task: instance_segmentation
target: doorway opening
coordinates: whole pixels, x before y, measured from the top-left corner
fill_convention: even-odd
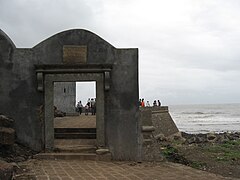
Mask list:
[[[75,152],[96,151],[96,138],[97,134],[96,123],[96,81],[78,81],[74,82],[54,82],[54,145],[54,151],[70,151]]]

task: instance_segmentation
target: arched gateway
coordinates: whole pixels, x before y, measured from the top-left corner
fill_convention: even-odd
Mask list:
[[[9,116],[15,119],[15,128],[18,141],[19,141],[38,151],[45,150],[52,150],[54,146],[53,107],[53,88],[54,82],[95,81],[97,92],[97,146],[100,147],[108,148],[112,155],[112,159],[123,160],[139,160],[141,152],[141,148],[138,100],[139,99],[138,84],[138,49],[117,49],[98,36],[86,30],[75,29],[59,33],[45,40],[32,48],[16,48],[14,44],[3,31],[0,31],[0,75],[1,79],[0,84],[0,112]]]

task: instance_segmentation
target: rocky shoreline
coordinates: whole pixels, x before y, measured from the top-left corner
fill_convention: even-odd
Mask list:
[[[236,140],[240,139],[240,132],[231,132],[215,133],[211,132],[206,134],[190,134],[182,132],[182,137],[186,139],[186,143],[190,144],[195,143],[223,143],[230,140]]]
[[[228,177],[240,178],[240,132],[209,133],[205,134],[190,134],[182,132],[180,134],[167,138],[161,135],[155,137],[157,140],[161,155],[168,161],[183,164],[195,168]]]

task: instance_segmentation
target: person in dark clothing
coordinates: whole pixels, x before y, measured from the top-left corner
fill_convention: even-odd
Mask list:
[[[157,104],[156,100],[154,100],[153,105],[153,106],[157,106]]]

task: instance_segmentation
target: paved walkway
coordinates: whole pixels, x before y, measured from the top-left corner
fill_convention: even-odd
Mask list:
[[[74,116],[58,117],[54,118],[54,127],[57,128],[96,128],[96,116],[94,115],[85,115],[83,114],[79,116]]]
[[[103,180],[127,179],[130,180],[216,180],[231,179],[229,178],[225,178],[221,176],[198,170],[185,166],[178,164],[168,163],[164,162],[158,163],[142,163],[120,162],[88,161],[72,160],[74,161],[60,160],[40,160],[34,159],[24,162],[20,163],[20,167],[27,169],[29,169],[22,174],[17,174],[15,179],[26,179],[49,180],[83,180],[81,179],[90,180],[94,179]],[[92,128],[96,127],[96,116],[88,116],[82,115],[80,116],[70,117],[56,118],[54,119],[55,123],[54,127],[63,128]],[[69,146],[82,144],[82,140],[60,140],[56,139],[54,143],[58,146]],[[92,142],[86,142],[83,144],[92,144]]]
[[[194,169],[183,165],[163,162],[159,163],[142,163],[116,162],[90,161],[84,161],[48,160],[30,160],[19,165],[31,171],[25,172],[25,176],[18,174],[15,179],[24,179],[51,180],[89,180],[93,179],[102,180],[115,180],[115,179],[119,180],[123,179],[130,180],[217,180],[230,179],[232,178],[227,178],[206,172]]]

